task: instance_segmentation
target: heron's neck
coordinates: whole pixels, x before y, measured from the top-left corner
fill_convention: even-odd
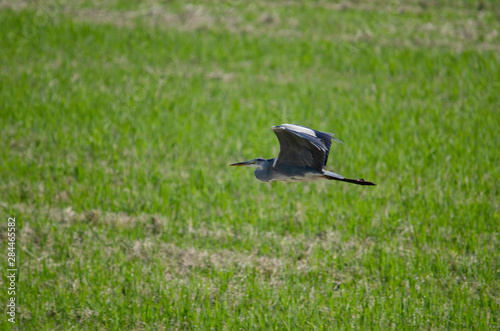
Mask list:
[[[266,182],[270,180],[271,178],[270,169],[271,171],[272,164],[274,161],[274,159],[271,159],[259,164],[259,168],[255,170],[254,174],[255,176],[258,180]]]

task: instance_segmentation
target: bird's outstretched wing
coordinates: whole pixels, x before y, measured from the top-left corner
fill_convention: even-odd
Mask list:
[[[277,126],[272,127],[280,143],[280,151],[278,157],[274,163],[275,168],[281,164],[288,164],[298,166],[306,166],[317,170],[321,172],[326,165],[328,158],[330,148],[332,143],[332,139],[341,143],[341,141],[333,137],[333,134],[317,131],[303,126],[291,124],[284,124]]]

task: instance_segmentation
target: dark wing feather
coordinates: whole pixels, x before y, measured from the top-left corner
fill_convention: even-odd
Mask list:
[[[324,164],[324,167],[326,167],[332,143],[332,140],[336,140],[335,141],[342,144],[343,142],[338,139],[334,137],[334,134],[325,132],[323,132],[312,129],[299,125],[292,125],[294,126],[301,127],[305,129],[312,130],[319,139],[323,140],[324,143],[326,147],[326,152]]]
[[[325,168],[328,160],[330,150],[332,143],[332,139],[337,140],[335,141],[341,142],[341,141],[335,138],[333,138],[333,134],[319,131],[314,130],[314,131],[319,139],[323,140],[327,151],[326,152],[324,163],[324,166]]]
[[[292,130],[283,126],[272,127],[280,143],[280,151],[278,157],[275,162],[275,165],[285,164],[308,167],[315,169],[321,172],[325,166],[328,153],[327,143],[331,146],[331,138],[325,134],[321,134],[315,133],[318,137],[302,132]],[[306,128],[306,129],[316,132],[318,132],[311,129]]]

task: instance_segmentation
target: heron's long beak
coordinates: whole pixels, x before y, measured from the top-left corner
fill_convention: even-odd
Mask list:
[[[231,164],[229,165],[232,166],[251,166],[255,164],[255,161],[253,160],[249,161],[247,161]]]

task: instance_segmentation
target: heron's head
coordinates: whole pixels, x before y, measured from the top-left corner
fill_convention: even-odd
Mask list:
[[[263,158],[257,158],[252,160],[232,164],[229,166],[239,166],[256,167],[263,167],[261,166],[269,161]]]

